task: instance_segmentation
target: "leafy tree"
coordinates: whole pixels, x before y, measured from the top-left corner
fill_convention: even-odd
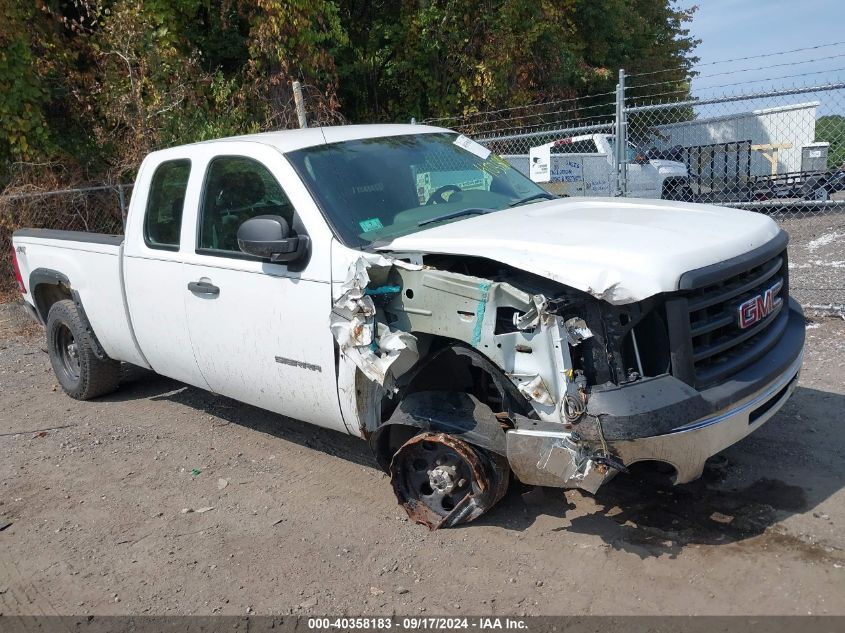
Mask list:
[[[815,140],[818,142],[829,142],[828,157],[827,165],[829,169],[845,168],[845,116],[839,115],[825,115],[819,117],[816,122],[816,136]]]
[[[694,41],[684,27],[692,12],[678,8],[672,0],[293,0],[0,0],[0,185],[35,181],[46,173],[68,183],[130,181],[143,155],[152,149],[214,137],[296,125],[290,82],[302,81],[311,120],[321,122],[392,120],[469,114],[526,105],[505,117],[512,127],[536,121],[538,114],[559,119],[612,113],[607,94],[591,100],[588,95],[612,91],[618,66],[637,71],[676,69],[659,77],[685,89]],[[544,110],[533,104],[575,97],[590,111],[551,105]]]

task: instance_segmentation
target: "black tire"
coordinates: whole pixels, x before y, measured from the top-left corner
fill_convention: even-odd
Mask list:
[[[681,181],[673,180],[664,183],[661,194],[661,198],[667,200],[687,202],[693,202],[694,195],[690,185]]]
[[[62,300],[53,304],[49,311],[46,327],[48,352],[54,372],[65,393],[74,399],[87,400],[113,392],[118,388],[121,372],[121,364],[111,359],[101,359],[96,356],[91,339],[83,324],[74,302],[70,300]]]

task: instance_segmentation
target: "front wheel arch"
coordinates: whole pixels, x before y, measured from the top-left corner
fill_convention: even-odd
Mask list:
[[[399,390],[393,397],[382,400],[382,424],[369,435],[370,445],[380,466],[387,473],[394,452],[405,442],[422,430],[458,434],[470,443],[498,454],[505,454],[505,432],[503,425],[508,426],[507,419],[513,414],[529,417],[535,416],[529,403],[508,378],[488,359],[477,351],[454,341],[442,340],[439,347],[419,362],[415,368],[400,379]],[[473,418],[473,429],[466,428],[467,418]]]

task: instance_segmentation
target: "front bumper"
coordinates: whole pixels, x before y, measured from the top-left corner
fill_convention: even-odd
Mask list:
[[[642,461],[651,460],[668,463],[676,469],[675,483],[684,483],[697,479],[702,474],[706,460],[758,429],[784,405],[796,387],[802,363],[805,326],[802,311],[796,302],[789,301],[788,327],[778,344],[754,364],[724,383],[700,392],[688,387],[646,380],[616,389],[611,400],[620,410],[595,417],[612,432],[604,434],[605,445],[614,460],[626,466]],[[514,474],[524,483],[556,487],[577,487],[594,492],[619,470],[590,457],[602,446],[591,440],[585,441],[578,436],[578,426],[574,431],[553,429],[547,424],[541,428],[521,427],[507,432],[507,455]],[[667,417],[675,420],[670,428],[666,428]]]

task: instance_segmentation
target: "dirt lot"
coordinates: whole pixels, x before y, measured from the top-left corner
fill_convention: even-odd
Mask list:
[[[616,478],[594,498],[584,494],[513,486],[503,503],[480,521],[461,528],[431,533],[408,522],[362,441],[257,410],[150,374],[134,375],[115,395],[88,403],[73,402],[57,388],[40,336],[18,321],[16,306],[0,306],[0,500],[0,530],[0,614],[285,614],[290,613],[379,614],[845,614],[845,420],[845,320],[829,318],[808,324],[808,351],[800,387],[786,408],[761,430],[726,452],[726,463],[716,464],[700,482],[673,488],[649,471]]]
[[[790,293],[804,305],[829,306],[840,312],[845,304],[845,212],[825,215],[810,215],[798,218],[779,220],[779,225],[790,234],[789,264],[790,280]]]

